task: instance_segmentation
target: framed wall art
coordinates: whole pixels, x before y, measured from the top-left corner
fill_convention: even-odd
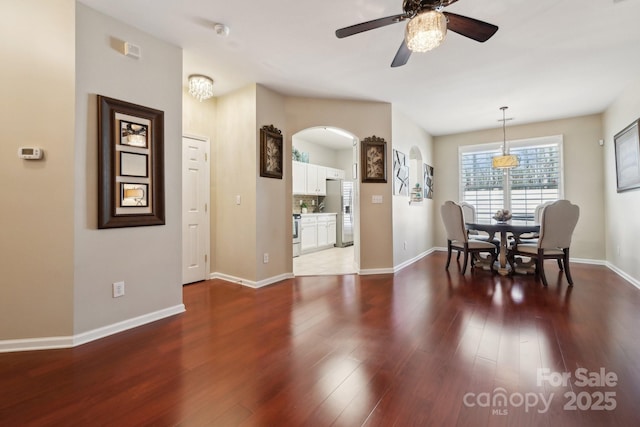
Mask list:
[[[161,111],[98,95],[98,142],[99,146],[98,171],[98,225],[100,229],[138,226],[165,225],[164,176],[164,113]]]
[[[283,137],[281,131],[272,125],[263,126],[260,131],[260,176],[264,177],[282,179],[283,173]]]
[[[617,192],[640,188],[640,149],[639,126],[640,120],[637,120],[631,124],[614,136],[615,153],[617,188]]]
[[[362,140],[361,151],[362,174],[361,174],[363,183],[387,183],[386,141],[384,139],[376,136],[371,136]]]
[[[393,187],[394,195],[400,195],[409,196],[409,166],[407,165],[406,154],[394,149],[392,150],[393,156]]]
[[[423,164],[424,182],[424,197],[427,199],[433,199],[433,182],[434,168],[426,163]]]

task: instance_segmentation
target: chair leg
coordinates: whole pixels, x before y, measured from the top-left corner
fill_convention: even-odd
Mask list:
[[[456,261],[457,260],[458,262],[460,258],[460,254],[461,254],[459,250],[457,253]]]
[[[465,243],[464,248],[464,259],[463,263],[462,272],[463,276],[465,274],[469,256],[469,250],[468,245],[469,244]]]
[[[448,240],[447,250],[448,254],[445,269],[448,270],[450,263],[452,251],[451,242],[452,241]]]
[[[563,271],[563,263],[561,259],[559,258],[558,257],[557,262],[558,266],[560,271]]]
[[[539,274],[543,284],[546,288],[548,285],[546,277],[544,270],[544,260],[543,253],[541,249],[539,249],[538,252],[538,264],[536,269],[539,270]]]
[[[490,254],[490,271],[493,273],[495,273],[495,267],[494,265],[497,259],[498,253],[497,255],[497,251],[492,251]]]
[[[513,274],[515,271],[515,256],[513,252],[512,251],[508,251],[506,257],[507,261],[509,264],[511,268],[511,273]]]
[[[573,281],[570,273],[569,260],[569,248],[563,249],[564,253],[564,259],[563,261],[565,269],[564,269],[567,280],[570,286],[573,286]]]

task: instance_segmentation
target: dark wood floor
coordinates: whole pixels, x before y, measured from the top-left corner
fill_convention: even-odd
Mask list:
[[[527,426],[640,426],[640,291],[604,267],[572,264],[575,286],[571,289],[553,261],[547,264],[548,289],[529,276],[503,277],[479,270],[462,277],[454,262],[447,274],[444,253],[433,254],[394,275],[302,277],[257,290],[214,280],[184,287],[186,313],[72,349],[0,354],[0,426],[52,425],[79,426],[113,425],[252,426]],[[617,376],[616,384],[581,386],[580,367],[593,376],[602,369]],[[539,369],[572,374],[564,386],[540,379]],[[561,374],[550,374],[551,381]]]

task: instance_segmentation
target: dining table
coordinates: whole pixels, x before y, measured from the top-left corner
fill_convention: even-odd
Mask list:
[[[499,233],[500,239],[500,247],[498,259],[498,273],[502,275],[506,275],[510,273],[510,268],[507,264],[508,240],[511,235],[518,242],[521,235],[527,233],[538,233],[540,229],[540,225],[535,223],[527,224],[512,224],[511,221],[501,222],[496,221],[489,223],[480,222],[472,223],[465,223],[467,230],[474,230],[488,233],[487,242],[493,242],[497,233]]]

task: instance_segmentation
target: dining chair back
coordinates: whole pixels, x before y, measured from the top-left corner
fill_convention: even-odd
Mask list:
[[[560,270],[564,270],[568,283],[573,286],[573,280],[570,273],[569,254],[572,237],[579,218],[579,207],[566,200],[559,200],[545,205],[541,212],[539,237],[536,242],[515,244],[509,254],[510,264],[514,259],[515,255],[522,255],[536,259],[536,275],[540,276],[544,285],[548,286],[544,270],[544,259],[556,259]]]
[[[446,201],[441,208],[441,213],[448,240],[455,241],[463,243],[468,241],[468,238],[464,224],[465,220],[464,214],[461,206],[452,201]]]
[[[560,249],[569,248],[571,243],[573,233],[579,217],[579,207],[566,200],[559,200],[544,207],[541,218],[540,236],[538,240],[538,247],[544,249]]]
[[[446,269],[449,267],[451,258],[452,250],[458,251],[458,255],[464,252],[464,258],[462,270],[462,274],[465,274],[470,253],[473,265],[474,254],[485,252],[491,254],[490,269],[494,271],[493,265],[497,256],[497,250],[494,244],[479,240],[469,239],[464,222],[464,218],[462,206],[452,201],[446,201],[441,207],[441,214],[447,237],[447,250],[448,254],[447,258]]]

